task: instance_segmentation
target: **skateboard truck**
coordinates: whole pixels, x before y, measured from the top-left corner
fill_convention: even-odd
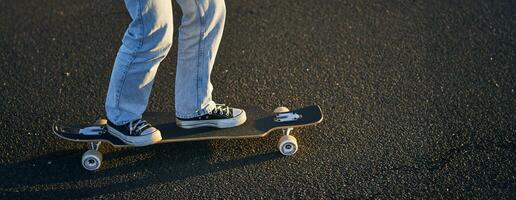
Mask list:
[[[294,128],[284,128],[286,129],[282,129],[284,135],[279,139],[278,144],[278,148],[281,154],[285,155],[286,156],[290,156],[296,153],[298,149],[297,139],[294,136],[290,135],[290,134],[293,129]],[[279,107],[274,110],[274,113],[276,113],[276,118],[275,116],[274,121],[279,122],[290,122],[295,121],[301,118],[302,116],[298,114],[293,112],[289,112],[289,109],[285,107]]]
[[[101,143],[100,141],[97,141],[93,142],[89,142],[88,145],[89,150],[84,153],[81,160],[82,162],[83,167],[88,170],[93,171],[99,169],[101,165],[103,157],[99,150]],[[105,129],[104,127],[107,123],[108,122],[104,119],[100,119],[96,121],[95,126],[87,127],[82,129],[81,128],[79,132],[80,134],[89,135],[99,135],[104,133]]]
[[[101,143],[100,141],[96,142],[90,142],[88,147],[89,147],[90,150],[96,150],[98,151],[100,147]]]

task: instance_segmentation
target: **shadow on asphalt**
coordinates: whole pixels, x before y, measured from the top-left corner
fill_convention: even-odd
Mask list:
[[[59,151],[16,163],[0,166],[0,173],[4,177],[0,187],[0,198],[19,198],[22,193],[24,197],[48,198],[66,198],[93,197],[131,190],[164,183],[184,180],[190,178],[255,164],[283,157],[277,151],[219,162],[211,162],[213,151],[208,142],[197,142],[191,143],[185,142],[172,145],[163,144],[140,148],[128,148],[104,154],[104,159],[100,170],[95,172],[85,171],[79,162],[84,149]],[[114,184],[110,184],[116,179],[121,180]],[[95,185],[89,188],[85,185]]]

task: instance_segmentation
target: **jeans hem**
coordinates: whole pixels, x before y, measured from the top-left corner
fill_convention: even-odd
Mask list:
[[[212,102],[209,102],[207,106],[204,108],[192,114],[193,113],[184,114],[186,113],[177,113],[176,111],[176,117],[186,119],[193,118],[205,115],[211,112],[215,107],[215,102],[211,101]]]

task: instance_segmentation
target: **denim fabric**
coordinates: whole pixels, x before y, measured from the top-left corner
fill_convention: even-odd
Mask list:
[[[141,117],[147,106],[155,75],[160,63],[166,56],[172,46],[173,34],[173,21],[171,0],[125,0],[126,7],[132,19],[125,33],[113,67],[105,106],[108,119],[118,126]],[[175,86],[175,102],[176,116],[182,118],[190,118],[206,114],[214,108],[215,104],[210,97],[213,89],[210,80],[210,76],[222,35],[226,13],[224,0],[177,0],[182,10],[183,15],[179,29],[178,56]]]

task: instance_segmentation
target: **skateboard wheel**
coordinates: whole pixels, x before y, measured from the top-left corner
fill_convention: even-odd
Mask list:
[[[281,137],[278,143],[278,146],[280,153],[286,156],[290,156],[296,153],[298,149],[298,146],[296,138],[290,135],[285,135]]]
[[[92,171],[99,169],[101,165],[102,159],[102,155],[99,151],[95,150],[89,150],[85,152],[82,157],[82,163],[83,167],[87,170]]]
[[[282,106],[283,107],[277,107],[274,111],[274,113],[278,113],[287,112],[290,110],[286,107]]]
[[[107,119],[99,118],[95,123],[94,125],[101,125],[102,126],[107,124]]]

